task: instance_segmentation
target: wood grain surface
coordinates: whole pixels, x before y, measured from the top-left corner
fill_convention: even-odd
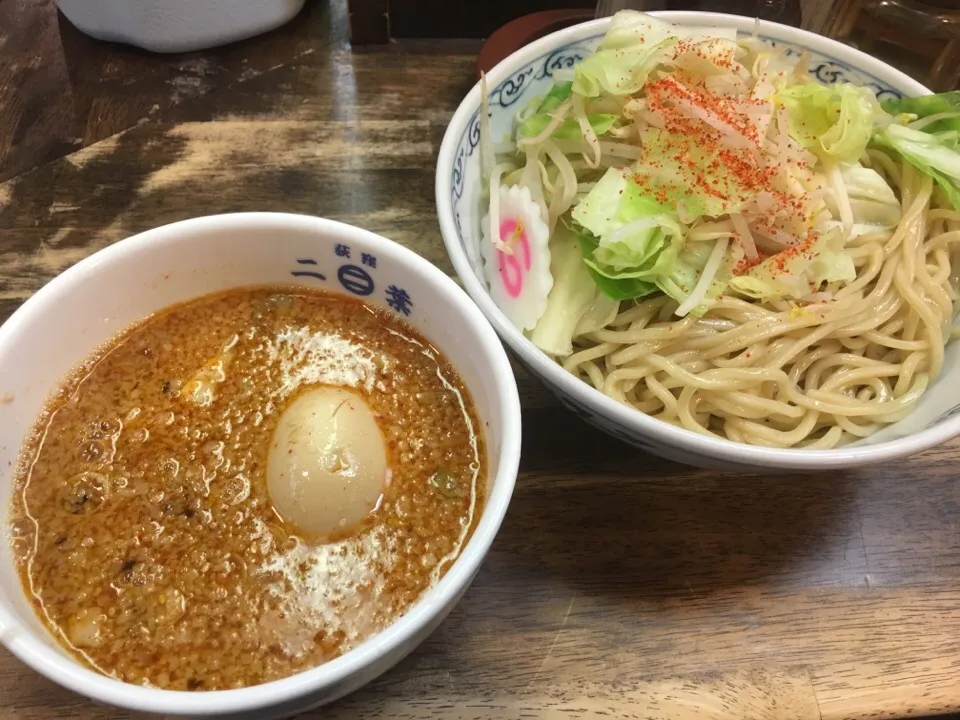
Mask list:
[[[586,718],[816,720],[917,717],[960,710],[960,441],[908,460],[856,472],[803,476],[750,476],[690,469],[626,448],[564,412],[538,383],[517,370],[525,410],[522,470],[509,515],[474,585],[446,622],[407,660],[367,688],[310,717],[413,719]],[[434,162],[446,123],[471,84],[478,43],[451,41],[411,42],[351,52],[343,2],[312,2],[294,23],[262,38],[197,55],[158,57],[88,40],[58,17],[50,0],[0,0],[0,321],[52,277],[91,252],[141,230],[191,216],[237,210],[281,210],[321,215],[361,225],[408,245],[450,273],[437,225],[433,200]],[[119,719],[125,715],[62,690],[0,650],[0,719]]]

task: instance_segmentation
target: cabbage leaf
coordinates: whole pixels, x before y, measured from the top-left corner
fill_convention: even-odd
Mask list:
[[[579,237],[560,222],[556,228],[550,240],[551,261],[550,268],[553,279],[553,286],[548,296],[546,309],[530,334],[531,341],[542,350],[550,355],[562,357],[573,353],[572,340],[574,336],[604,327],[612,321],[619,308],[619,302],[605,295],[594,281],[583,262]]]
[[[708,147],[702,147],[688,137],[651,127],[641,132],[640,143],[645,150],[637,165],[637,179],[666,205],[675,207],[682,202],[686,214],[716,217],[739,211],[748,200],[755,195],[755,191],[745,186],[728,164],[716,161],[716,151]]]
[[[680,26],[669,23],[642,12],[626,10],[615,14],[597,51],[576,65],[573,91],[586,97],[597,97],[603,92],[616,96],[631,95],[639,92],[657,66],[670,59],[669,53],[681,38],[737,40],[735,29]]]
[[[578,64],[575,69],[575,78],[573,82],[573,91],[585,97],[597,97],[603,92],[615,96],[633,95],[642,89],[653,70],[661,63],[665,50],[675,44],[677,38],[665,38],[657,42],[619,49],[601,49]]]
[[[852,211],[855,225],[893,227],[899,223],[902,214],[900,202],[893,190],[878,172],[858,165],[841,166],[840,171]],[[836,218],[840,215],[835,196],[831,193],[824,198],[827,207]]]
[[[817,290],[821,284],[840,281],[851,282],[857,277],[852,258],[845,250],[842,230],[836,225],[809,237],[798,245],[789,248],[762,261],[743,275],[733,277],[730,281],[730,286],[744,296],[763,301],[786,297],[801,298]]]
[[[670,273],[658,279],[657,285],[667,295],[682,304],[696,287],[714,247],[714,242],[691,242],[683,249]],[[714,276],[703,299],[689,314],[699,317],[708,311],[719,297],[726,291],[733,276],[734,269],[744,257],[743,246],[739,243],[731,243],[726,252],[720,267]]]
[[[920,118],[943,114],[948,116],[930,123],[923,128],[928,132],[960,131],[960,91],[952,91],[946,93],[926,95],[910,98],[887,99],[881,103],[883,109],[892,115],[910,114]]]
[[[630,279],[651,282],[674,267],[686,231],[674,214],[669,212],[657,202],[643,194],[640,187],[619,168],[610,168],[596,185],[572,212],[572,219],[596,238],[596,246],[584,261],[596,274],[615,280]],[[635,285],[635,289],[645,289],[646,285]]]
[[[958,141],[955,135],[949,132],[941,134],[931,133],[909,128],[898,124],[891,124],[879,132],[874,137],[874,142],[891,148],[922,172],[932,177],[937,183],[955,209],[960,210],[960,154],[957,150]]]
[[[572,83],[567,82],[563,83],[556,83],[544,97],[537,108],[537,113],[548,113],[557,109],[569,98],[572,93]]]
[[[553,119],[550,113],[537,113],[530,116],[521,122],[518,131],[518,137],[535,137],[545,130]],[[583,137],[580,125],[573,117],[565,119],[550,137],[568,140],[578,140]],[[597,136],[601,136],[608,132],[617,120],[618,116],[610,114],[588,114],[587,119]]]
[[[790,136],[805,147],[828,159],[849,163],[857,161],[867,146],[874,129],[874,116],[879,110],[879,106],[870,89],[849,83],[826,86],[816,82],[787,86],[777,93],[777,101],[786,109]]]

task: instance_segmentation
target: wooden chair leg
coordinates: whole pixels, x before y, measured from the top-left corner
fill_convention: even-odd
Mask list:
[[[931,88],[938,92],[944,92],[954,89],[960,81],[960,39],[951,39],[946,44],[931,68],[928,81]]]
[[[862,6],[860,0],[849,0],[842,8],[834,26],[837,29],[830,35],[837,38],[845,38],[849,36],[854,27]]]
[[[350,38],[352,45],[388,44],[391,38],[390,27],[389,0],[348,0]]]

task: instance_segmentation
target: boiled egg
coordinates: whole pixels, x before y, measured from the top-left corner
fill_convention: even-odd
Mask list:
[[[388,469],[386,445],[371,408],[361,395],[346,388],[317,386],[300,393],[281,415],[271,443],[267,469],[268,490],[274,507],[283,519],[312,535],[326,535],[356,524],[377,507],[385,487]]]

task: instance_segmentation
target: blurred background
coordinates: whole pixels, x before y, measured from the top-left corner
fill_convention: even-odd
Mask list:
[[[804,28],[842,41],[899,67],[936,91],[954,90],[960,83],[960,0],[842,0],[641,0],[631,3],[639,9],[706,10],[756,16]],[[350,0],[351,34],[354,45],[386,43],[395,40],[418,38],[486,38],[507,24],[538,12],[543,34],[591,17],[596,8],[587,0],[487,0],[483,2],[452,2],[448,0]],[[529,42],[538,24],[527,21],[524,25],[525,40]]]

